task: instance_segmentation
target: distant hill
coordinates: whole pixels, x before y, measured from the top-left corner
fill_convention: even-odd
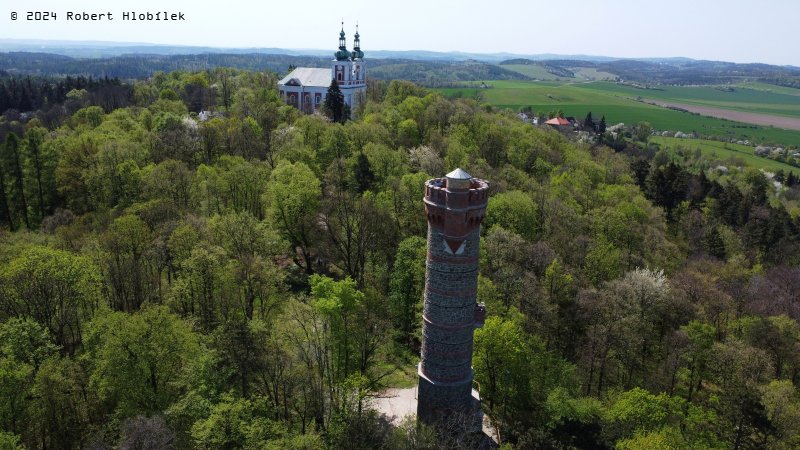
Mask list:
[[[310,56],[297,56],[274,54],[215,54],[179,55],[127,55],[104,58],[88,58],[82,59],[46,53],[13,52],[0,54],[0,70],[9,75],[62,76],[83,76],[134,79],[146,78],[156,71],[167,72],[177,70],[197,71],[222,67],[232,67],[254,71],[265,70],[273,71],[281,75],[287,73],[289,66],[320,67],[329,67],[329,58]],[[416,61],[408,59],[369,59],[370,76],[379,79],[405,79],[429,86],[441,86],[457,82],[505,79],[514,80],[530,79],[524,75],[485,62],[475,61]]]
[[[187,55],[150,55],[146,54],[128,55],[103,58],[92,58],[82,59],[46,53],[13,52],[0,54],[0,68],[11,74],[49,76],[69,76],[116,77],[127,79],[145,78],[157,71],[192,70],[203,70],[218,67],[233,67],[250,70],[269,70],[281,73],[285,73],[290,65],[300,66],[323,67],[327,66],[327,61],[319,57],[259,54],[209,54]]]
[[[759,80],[786,77],[800,77],[800,68],[796,68],[761,64],[742,64],[726,62],[693,60],[670,62],[657,62],[621,60],[598,64],[597,69],[613,73],[626,80],[649,83],[676,84],[680,85],[693,84],[711,84],[739,82],[745,80]]]
[[[546,79],[570,79],[587,80],[614,79],[643,84],[722,84],[756,80],[800,89],[800,67],[695,60],[681,57],[668,58],[616,59],[603,56],[573,55],[516,55],[508,53],[482,54],[458,52],[402,51],[377,51],[367,51],[370,73],[373,78],[410,80],[429,86],[439,86],[468,81]],[[0,76],[9,75],[118,77],[124,79],[146,78],[156,71],[203,70],[218,67],[233,67],[250,70],[270,70],[284,75],[289,66],[328,67],[333,53],[329,50],[265,48],[251,49],[236,49],[86,41],[60,41],[0,39],[0,50],[23,50],[0,53]]]
[[[455,83],[469,81],[507,80],[526,80],[531,78],[522,74],[504,68],[500,66],[478,61],[441,62],[402,60],[370,60],[370,76],[382,79],[406,79],[422,85],[434,87],[449,85]]]
[[[72,41],[17,39],[0,39],[0,52],[14,52],[19,51],[48,53],[81,58],[102,58],[134,54],[165,55],[212,54],[259,54],[330,57],[336,49],[288,49],[271,47],[259,48],[231,48],[196,46],[178,46],[141,43],[127,43],[100,41]],[[453,51],[449,52],[439,52],[423,50],[378,50],[366,49],[367,54],[370,58],[383,59],[407,59],[419,61],[463,61],[474,60],[498,64],[502,61],[515,58],[522,58],[530,60],[546,60],[565,59],[598,62],[612,61],[619,58],[594,55],[575,55],[541,54],[524,55],[509,53],[477,53]]]
[[[499,62],[500,67],[507,67],[522,73],[531,73],[519,67],[532,66],[540,66],[549,73],[562,78],[571,78],[575,76],[574,69],[579,68],[593,69],[600,72],[613,74],[621,80],[646,84],[673,84],[678,85],[701,84],[720,84],[759,80],[791,87],[800,87],[800,68],[789,66],[777,66],[765,64],[743,64],[727,62],[696,60],[685,58],[674,58],[655,60],[634,60],[628,59],[600,62],[564,59],[552,60],[535,60],[523,58],[515,58]]]
[[[141,43],[123,43],[100,41],[72,41],[0,39],[0,52],[31,52],[55,54],[77,58],[107,58],[116,56],[145,54],[150,55],[178,55],[201,54],[269,54],[300,56],[326,56],[333,51],[313,50],[294,50],[279,48],[226,48],[199,46],[182,46],[160,45]]]

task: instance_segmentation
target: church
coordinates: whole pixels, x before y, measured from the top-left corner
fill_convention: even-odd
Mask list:
[[[339,39],[339,49],[335,54],[335,59],[332,60],[330,69],[316,68],[297,68],[278,82],[279,95],[284,102],[297,108],[306,113],[311,113],[317,110],[324,102],[332,80],[336,80],[344,97],[345,104],[354,109],[366,94],[366,69],[363,52],[360,47],[360,36],[356,25],[353,52],[347,51],[345,35],[342,22],[342,28]]]

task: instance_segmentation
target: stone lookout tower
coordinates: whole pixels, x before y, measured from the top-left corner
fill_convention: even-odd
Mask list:
[[[428,247],[423,318],[421,360],[417,370],[419,378],[417,416],[423,423],[434,424],[463,414],[465,418],[479,418],[478,400],[472,389],[474,375],[472,363],[474,329],[483,325],[486,313],[484,305],[476,303],[478,279],[480,225],[484,218],[488,199],[488,182],[474,178],[462,169],[457,169],[443,177],[426,181],[424,202],[428,223]],[[472,424],[462,423],[471,428]]]

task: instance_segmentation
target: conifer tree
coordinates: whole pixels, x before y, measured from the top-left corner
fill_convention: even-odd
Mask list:
[[[24,179],[21,162],[20,147],[19,139],[14,133],[10,133],[6,138],[5,153],[6,163],[13,180],[10,180],[12,184],[11,195],[11,199],[17,212],[21,215],[25,224],[26,228],[30,229],[30,224],[28,219],[27,204],[24,189]]]
[[[719,232],[717,227],[714,227],[706,232],[704,244],[707,252],[710,255],[720,259],[724,259],[726,255],[724,243],[723,239]]]
[[[326,114],[333,122],[340,123],[344,123],[345,119],[345,106],[344,97],[338,85],[337,81],[333,79],[328,89],[326,98],[324,102],[324,107]]]
[[[366,155],[363,152],[358,155],[356,163],[353,169],[353,173],[355,180],[355,188],[358,193],[362,193],[370,189],[375,180],[375,176],[371,168],[370,162]]]
[[[15,229],[14,223],[9,206],[6,191],[5,171],[3,166],[4,165],[0,164],[0,212],[3,216],[4,220],[5,219],[10,231],[14,231]]]
[[[798,183],[797,182],[797,177],[795,176],[793,171],[790,171],[788,176],[786,178],[786,185],[787,187],[791,187]]]

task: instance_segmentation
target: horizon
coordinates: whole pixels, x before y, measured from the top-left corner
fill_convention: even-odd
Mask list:
[[[235,51],[254,50],[276,50],[295,53],[284,53],[288,56],[327,56],[328,50],[320,48],[289,48],[270,46],[242,47],[229,47],[206,45],[172,44],[166,43],[87,40],[22,39],[18,38],[0,38],[0,53],[5,52],[39,53],[64,55],[63,53],[52,53],[47,50],[60,49],[69,49],[73,50],[97,48],[105,50],[118,48],[123,49],[130,47],[153,47],[199,49],[207,48],[217,50],[219,54],[226,54],[225,50]],[[566,54],[548,53],[525,54],[506,52],[498,52],[493,55],[504,55],[515,58],[535,58],[534,62],[545,61],[554,59],[597,60],[677,60],[682,59],[694,61],[722,62],[740,64],[764,64],[792,68],[800,68],[800,65],[765,63],[761,61],[735,61],[715,59],[706,59],[694,58],[681,55],[663,56],[635,56],[631,57],[606,54],[594,54],[580,53]],[[424,52],[437,55],[491,56],[493,53],[472,52],[460,50],[443,50],[439,51],[418,49],[395,50],[383,49],[371,49],[372,53],[405,53]],[[24,46],[31,47],[35,45],[41,45],[41,49],[16,49],[2,50],[2,44],[9,41],[16,41],[20,47]],[[99,59],[123,55],[140,54],[135,52],[115,55],[94,56],[90,57],[65,55],[73,58],[82,59]],[[202,54],[204,53],[168,53],[172,55],[183,55]],[[380,57],[379,59],[392,57]]]
[[[252,4],[244,0],[232,0],[218,8],[182,0],[173,0],[164,8],[163,1],[143,0],[134,5],[96,0],[86,0],[80,7],[66,8],[56,0],[45,0],[31,6],[6,7],[2,15],[0,39],[68,41],[96,41],[135,45],[206,47],[226,49],[275,48],[290,50],[335,51],[342,19],[349,49],[358,22],[364,50],[368,57],[370,51],[426,51],[442,53],[537,55],[543,54],[608,57],[621,59],[672,58],[800,66],[800,56],[789,43],[794,42],[792,21],[800,12],[800,7],[789,0],[773,0],[767,8],[759,8],[743,0],[732,0],[723,7],[684,0],[675,0],[662,10],[653,12],[630,0],[610,0],[600,5],[583,0],[556,9],[545,2],[506,1],[496,8],[487,8],[475,0],[466,0],[455,6],[444,3],[432,4],[412,0],[392,10],[392,20],[386,20],[385,10],[364,0],[353,0],[346,6],[315,0],[306,1],[303,8],[314,13],[302,16],[302,20],[285,20],[285,10],[278,3]],[[160,22],[121,21],[123,11],[156,11],[183,12],[187,20]],[[95,13],[112,12],[115,20],[90,22],[66,21],[66,11]],[[36,22],[24,20],[25,11],[53,11],[58,15],[56,21]],[[17,21],[10,20],[9,11],[20,13]],[[771,37],[753,40],[753,35]]]

